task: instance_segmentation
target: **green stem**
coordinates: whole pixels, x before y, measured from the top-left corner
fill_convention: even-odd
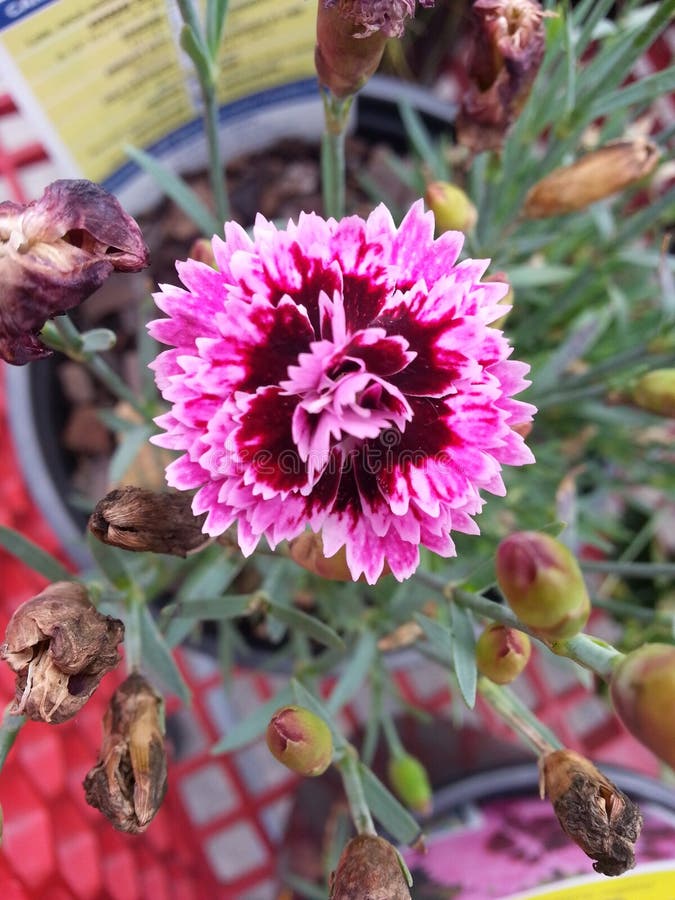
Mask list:
[[[131,585],[128,589],[126,596],[125,639],[125,654],[127,673],[131,674],[140,670],[142,657],[141,622],[141,614],[145,599],[139,588],[135,585]]]
[[[381,720],[383,731],[390,753],[395,758],[406,755],[406,751],[398,735],[393,719],[389,713],[383,712]]]
[[[346,180],[345,157],[345,131],[349,109],[354,97],[338,98],[325,89],[322,94],[324,107],[325,129],[322,140],[321,157],[322,187],[324,213],[326,217],[342,218],[345,213],[345,184]]]
[[[58,316],[52,321],[59,334],[60,340],[55,348],[65,353],[71,360],[83,364],[118,399],[127,402],[142,418],[144,422],[152,423],[152,417],[131,390],[104,359],[97,353],[83,350],[83,336],[68,316]],[[48,346],[52,346],[48,331],[42,332],[41,337]]]
[[[201,84],[204,107],[204,120],[208,146],[210,179],[213,193],[217,217],[221,225],[221,237],[224,232],[224,223],[230,219],[230,209],[229,200],[226,188],[224,166],[220,150],[218,122],[219,109],[215,91],[215,84],[208,85]]]
[[[643,562],[586,560],[582,559],[578,561],[584,571],[606,573],[633,578],[650,579],[661,577],[675,577],[675,563],[657,563]]]
[[[8,754],[21,728],[27,720],[24,716],[12,715],[6,709],[0,728],[0,771],[2,770]]]
[[[358,754],[353,746],[347,745],[341,757],[336,760],[336,765],[340,773],[353,822],[358,834],[363,835],[376,835],[376,831],[365,796],[358,766]]]
[[[491,620],[526,633],[546,646],[557,655],[564,656],[589,669],[605,680],[609,679],[615,665],[624,655],[611,645],[592,636],[582,633],[565,640],[553,641],[542,638],[536,631],[520,621],[508,607],[479,595],[454,588],[439,577],[429,572],[418,570],[415,577],[423,583],[442,594],[452,602],[456,602],[477,614]]]
[[[496,684],[482,675],[478,680],[478,690],[485,700],[493,709],[524,742],[533,750],[536,755],[543,755],[563,747],[556,735],[540,722],[537,718],[519,699],[512,691]]]

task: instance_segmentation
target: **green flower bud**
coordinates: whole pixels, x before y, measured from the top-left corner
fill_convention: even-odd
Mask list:
[[[293,771],[304,776],[318,776],[324,773],[331,763],[333,750],[331,733],[326,723],[318,716],[309,710],[298,706],[286,706],[276,711],[271,719],[266,732],[266,738],[269,749],[276,759]]]
[[[632,398],[636,405],[651,412],[668,417],[675,417],[675,368],[668,369],[664,368],[651,371],[642,376],[633,387]]]
[[[476,644],[476,660],[478,669],[481,674],[497,684],[507,684],[511,682],[523,671],[529,660],[531,652],[531,645],[529,637],[524,633],[500,624],[494,623],[486,628],[479,637]]]
[[[415,812],[425,816],[431,815],[432,810],[432,791],[427,771],[418,759],[406,752],[392,757],[389,761],[388,768],[388,779],[395,793],[404,804]]]
[[[411,896],[398,854],[394,847],[378,835],[357,835],[348,842],[340,857],[336,870],[332,873],[330,881],[330,900],[399,900],[411,900]]]
[[[478,216],[476,208],[462,189],[451,183],[436,181],[427,185],[425,196],[425,201],[430,210],[434,213],[437,233],[455,230],[466,232],[470,231],[475,227]]]
[[[675,645],[653,643],[643,645],[623,658],[614,671],[610,685],[611,696],[616,713],[629,731],[656,755],[670,766],[675,768],[675,719],[672,714],[675,707]]]
[[[583,628],[590,614],[590,601],[581,571],[573,555],[567,547],[549,535],[536,532],[516,532],[502,541],[497,549],[496,572],[499,585],[510,606],[522,622],[546,640],[558,640],[572,637]]]

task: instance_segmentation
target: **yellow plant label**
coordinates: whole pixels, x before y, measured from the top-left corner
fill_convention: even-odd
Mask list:
[[[570,879],[564,886],[553,887],[549,889],[542,888],[510,896],[503,900],[675,900],[675,862],[646,865],[634,872],[615,878],[604,878],[600,879],[596,876]]]
[[[36,126],[62,176],[89,178],[115,190],[133,170],[125,151],[126,144],[141,148],[160,158],[201,132],[201,94],[192,64],[180,46],[181,18],[174,0],[0,0],[0,64],[15,99]],[[230,0],[219,58],[221,64],[217,92],[223,120],[232,107],[236,112],[248,99],[256,109],[265,106],[274,92],[304,82],[313,91],[316,5],[305,0]]]

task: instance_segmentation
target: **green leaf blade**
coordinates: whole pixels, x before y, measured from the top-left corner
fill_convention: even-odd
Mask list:
[[[43,576],[52,582],[74,580],[75,576],[62,564],[54,557],[18,532],[6,526],[0,526],[0,546],[11,555],[18,559],[34,571]]]
[[[290,685],[287,685],[269,700],[259,706],[245,719],[238,723],[219,741],[211,749],[211,753],[215,755],[225,753],[229,753],[240,749],[255,741],[264,733],[271,718],[276,710],[291,703],[293,699],[293,692]]]

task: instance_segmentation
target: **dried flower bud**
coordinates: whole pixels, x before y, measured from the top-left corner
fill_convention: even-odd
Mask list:
[[[447,182],[436,181],[428,184],[425,193],[425,201],[430,210],[434,213],[437,233],[455,230],[469,232],[475,227],[478,217],[477,210],[463,190],[455,185]]]
[[[673,714],[675,707],[675,645],[652,643],[637,648],[620,661],[613,673],[610,685],[612,701],[617,714],[628,730],[642,743],[671,767],[675,768],[675,718]]]
[[[93,535],[104,543],[130,551],[164,553],[184,557],[210,540],[202,531],[205,514],[195,518],[191,508],[192,497],[182,492],[157,492],[133,486],[128,486],[111,492],[98,502],[89,520],[88,526]]]
[[[551,752],[541,759],[541,796],[548,796],[563,830],[594,862],[593,867],[597,872],[612,876],[620,875],[635,866],[634,846],[642,829],[642,818],[638,806],[619,790],[588,759],[573,751],[565,749]]]
[[[458,141],[476,152],[500,148],[507,131],[520,112],[530,92],[545,52],[545,41],[543,21],[544,13],[539,3],[532,0],[476,0],[472,7],[473,21],[473,44],[468,65],[468,72],[471,84],[463,99],[457,122]]]
[[[164,742],[163,700],[140,674],[135,673],[130,675],[116,691],[111,700],[103,720],[104,738],[97,765],[85,776],[84,785],[87,803],[101,811],[119,831],[131,833],[144,832],[161,805],[167,786],[167,761]]]
[[[330,900],[399,900],[411,900],[411,896],[398,854],[394,847],[381,837],[373,835],[358,835],[349,841],[341,855],[335,872],[331,874],[330,887]]]
[[[507,684],[511,682],[521,673],[528,663],[531,652],[531,643],[527,634],[500,624],[495,623],[488,626],[479,637],[476,643],[476,661],[479,672],[492,681],[498,684]]]
[[[290,557],[299,565],[308,571],[325,579],[339,581],[353,581],[347,562],[346,547],[341,548],[332,556],[327,558],[324,554],[322,535],[307,531],[290,541],[289,548]],[[385,562],[381,578],[390,572],[389,566]]]
[[[418,759],[407,753],[401,753],[391,757],[388,766],[388,779],[395,793],[404,804],[419,815],[427,816],[431,814],[433,805],[431,784],[426,769]]]
[[[388,38],[401,36],[404,30],[405,20],[415,14],[415,0],[320,0],[318,7],[315,61],[319,82],[330,90],[335,97],[344,98],[355,94],[369,79],[378,67]],[[420,0],[421,6],[433,6],[434,0]]]
[[[326,723],[318,716],[309,710],[298,706],[286,706],[276,711],[271,719],[266,732],[267,745],[274,757],[292,771],[304,776],[320,776],[331,765],[333,750],[331,733]]]
[[[562,215],[584,209],[589,205],[623,190],[650,174],[656,166],[659,158],[659,151],[655,144],[643,138],[609,144],[586,154],[573,164],[556,169],[532,187],[526,196],[523,211],[526,218],[533,219]]]
[[[542,532],[515,532],[499,543],[496,560],[496,574],[499,585],[510,606],[522,622],[545,639],[556,640],[572,637],[583,628],[590,614],[590,599],[579,565],[570,550],[557,540]]]
[[[25,206],[8,201],[0,203],[0,280],[2,284],[2,313],[0,329],[0,356],[8,362],[19,365],[49,355],[50,351],[39,341],[38,335],[46,321],[76,306],[96,290],[114,270],[129,272],[138,271],[148,265],[148,251],[136,222],[124,212],[116,198],[97,185],[84,180],[58,180],[48,186],[40,199]]]
[[[675,417],[675,368],[669,369],[664,368],[651,371],[639,378],[633,389],[632,398],[635,404],[644,409],[662,416]]]
[[[124,636],[124,627],[121,621],[99,613],[89,601],[85,586],[75,582],[56,582],[32,599],[24,603],[15,611],[8,624],[4,644],[0,646],[0,655],[17,674],[15,701],[11,712],[36,720],[54,723],[64,722],[78,712],[94,692],[103,676],[120,662],[117,648]]]

